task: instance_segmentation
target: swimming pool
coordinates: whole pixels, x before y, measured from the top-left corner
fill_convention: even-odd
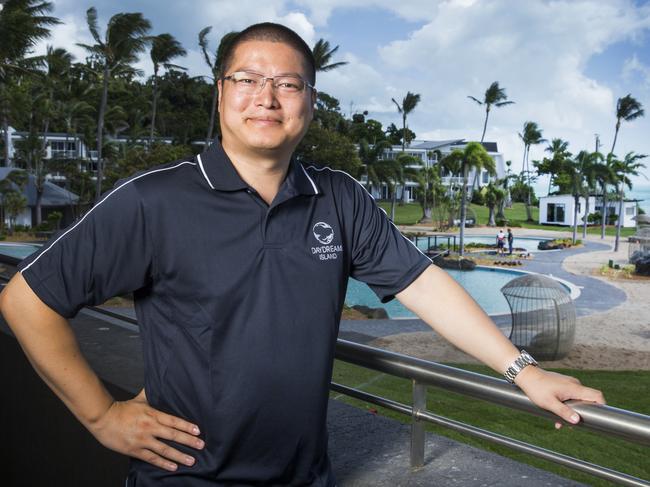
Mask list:
[[[0,245],[0,254],[22,259],[28,256],[37,251],[40,247],[40,245],[36,244],[10,243],[8,242],[2,242]]]
[[[472,271],[461,271],[449,269],[445,269],[478,303],[489,316],[511,312],[509,306],[500,289],[511,280],[524,274],[523,272],[511,270],[482,267],[478,267]],[[387,311],[389,318],[417,318],[414,314],[406,308],[396,299],[386,304],[382,304],[371,289],[363,283],[350,278],[345,302],[348,306],[363,305],[375,308],[383,307]]]
[[[456,245],[459,245],[459,235],[439,235],[434,239],[433,235],[429,238],[423,237],[417,237],[417,247],[424,251],[431,245],[432,246],[436,244],[441,245],[453,245],[455,240]],[[548,238],[532,237],[519,237],[515,235],[513,243],[515,248],[523,248],[527,252],[538,252],[538,244],[542,241],[548,241],[553,239]],[[464,240],[465,244],[470,243],[477,243],[490,245],[496,243],[496,232],[494,236],[484,235],[467,235]]]

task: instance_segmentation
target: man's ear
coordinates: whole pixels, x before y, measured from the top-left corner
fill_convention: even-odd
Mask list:
[[[316,108],[317,96],[317,90],[313,88],[312,89],[311,98],[311,102],[314,108]]]

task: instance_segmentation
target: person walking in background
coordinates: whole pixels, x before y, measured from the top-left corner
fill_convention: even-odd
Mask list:
[[[505,237],[506,237],[503,231],[503,229],[500,229],[497,235],[497,251],[498,255],[504,255],[505,253]]]
[[[513,246],[514,236],[512,231],[511,228],[508,228],[507,231],[507,238],[509,253],[509,255],[512,255],[513,251]]]

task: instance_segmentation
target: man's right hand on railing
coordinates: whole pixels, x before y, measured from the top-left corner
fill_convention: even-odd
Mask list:
[[[141,460],[170,471],[176,471],[179,463],[191,467],[195,462],[195,458],[180,451],[165,443],[160,439],[169,440],[199,450],[204,447],[204,441],[197,436],[201,433],[198,426],[180,418],[165,413],[149,406],[144,389],[132,399],[127,401],[115,401],[102,416],[89,427],[92,434],[105,446],[115,451]]]

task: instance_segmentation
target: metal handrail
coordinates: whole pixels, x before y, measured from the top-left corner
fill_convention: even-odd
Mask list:
[[[474,436],[566,466],[622,485],[650,487],[650,482],[629,475],[478,428],[434,414],[426,410],[426,386],[434,386],[458,393],[556,420],[557,416],[534,405],[519,388],[503,380],[389,351],[338,339],[336,353],[337,359],[387,374],[412,380],[413,386],[413,407],[382,397],[372,395],[360,390],[333,383],[330,389],[411,416],[412,420],[411,447],[411,467],[416,468],[422,467],[424,462],[424,433],[422,421],[426,421]],[[650,416],[604,405],[579,401],[567,401],[582,417],[578,426],[598,432],[618,437],[643,445],[650,445]]]

